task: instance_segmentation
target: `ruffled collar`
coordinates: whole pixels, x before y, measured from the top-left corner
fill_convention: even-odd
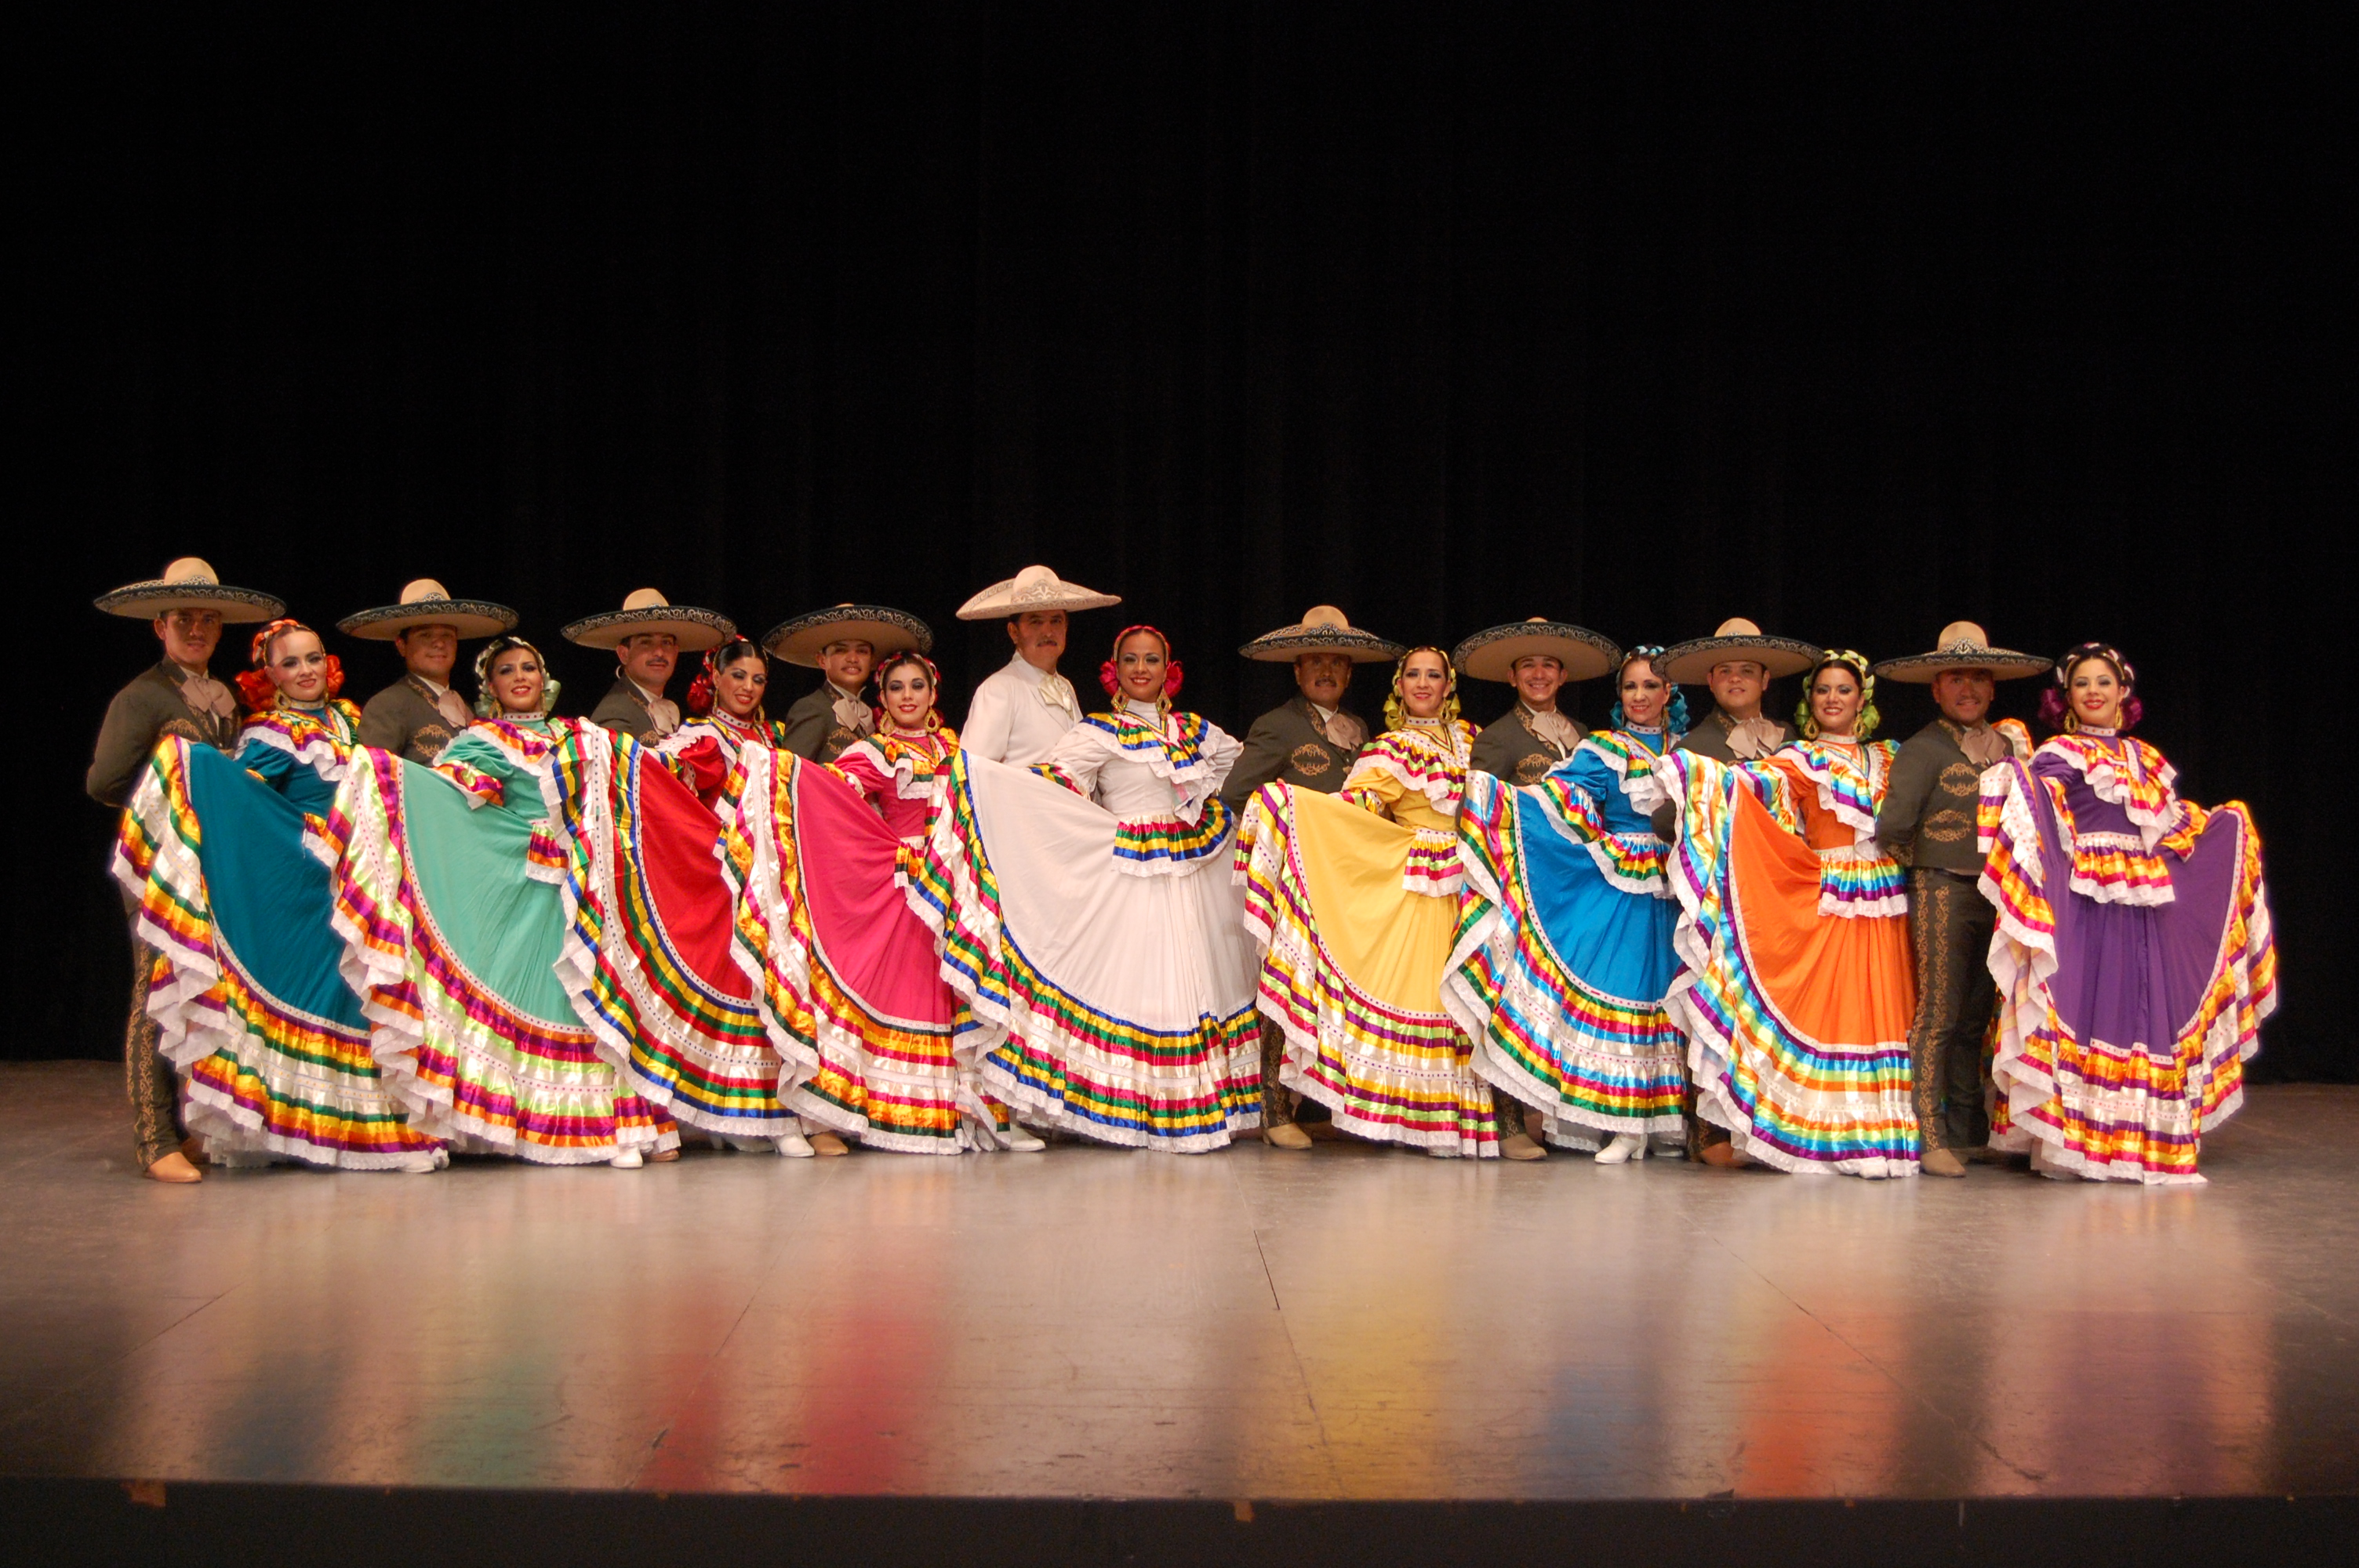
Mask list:
[[[2080,773],[2099,799],[2121,808],[2140,831],[2148,849],[2177,825],[2182,811],[2175,790],[2176,772],[2158,750],[2147,742],[2125,735],[2083,730],[2053,737],[2040,748],[2040,753],[2057,756]]]
[[[1367,772],[1389,772],[1407,788],[1423,794],[1437,811],[1453,815],[1463,795],[1465,780],[1476,731],[1463,719],[1451,721],[1412,719],[1375,738],[1360,753],[1343,784],[1347,789]]]
[[[1820,806],[1865,838],[1875,832],[1876,814],[1888,777],[1892,743],[1823,737],[1791,741],[1777,754],[1795,766],[1816,786]]]

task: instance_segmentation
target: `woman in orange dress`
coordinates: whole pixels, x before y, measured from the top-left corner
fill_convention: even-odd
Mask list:
[[[1867,741],[1877,720],[1865,656],[1833,649],[1810,671],[1799,739],[1759,762],[1723,763],[1691,752],[1673,752],[1658,765],[1678,813],[1670,880],[1681,909],[1674,941],[1682,968],[1674,980],[1669,1008],[1685,1033],[1701,1115],[1727,1130],[1739,1154],[1788,1172],[1884,1176],[1916,1175],[1919,1155],[1908,1037],[1915,1003],[1904,872],[1875,842],[1875,817],[1889,776],[1894,744]]]

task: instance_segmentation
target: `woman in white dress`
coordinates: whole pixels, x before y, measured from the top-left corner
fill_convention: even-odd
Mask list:
[[[1171,710],[1181,673],[1159,631],[1138,625],[1122,633],[1099,677],[1115,705],[1076,724],[1037,769],[1018,770],[962,750],[950,764],[946,796],[909,885],[917,909],[942,935],[943,977],[963,996],[983,1032],[984,1087],[1027,1120],[1113,1143],[1191,1153],[1219,1147],[1259,1124],[1259,1059],[1252,964],[1242,922],[1242,893],[1232,882],[1233,817],[1218,795],[1241,743],[1199,716]]]

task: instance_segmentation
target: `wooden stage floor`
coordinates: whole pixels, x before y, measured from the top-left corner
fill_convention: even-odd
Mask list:
[[[2208,1189],[2141,1192],[1977,1167],[1964,1182],[1807,1180],[1660,1162],[1603,1170],[1577,1156],[1512,1167],[1327,1143],[1302,1156],[1251,1146],[1190,1159],[1060,1145],[1038,1156],[813,1160],[704,1153],[635,1173],[469,1162],[432,1177],[262,1170],[170,1189],[131,1175],[118,1068],[64,1062],[1,1066],[0,1476],[894,1497],[1293,1499],[2144,1497],[2353,1492],[2359,1481],[2359,1088],[2266,1087],[2207,1147]]]

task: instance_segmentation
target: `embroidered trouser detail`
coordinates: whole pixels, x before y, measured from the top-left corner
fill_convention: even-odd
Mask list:
[[[136,1152],[142,1172],[178,1148],[183,1135],[179,1125],[179,1084],[177,1075],[160,1052],[160,1030],[147,1011],[152,968],[158,955],[136,938],[132,942],[133,978],[125,1032],[125,1055],[126,1092],[132,1112]]]
[[[1995,909],[1964,876],[1921,867],[1911,871],[1910,932],[1917,972],[1918,1002],[1909,1034],[1916,1113],[1925,1148],[1970,1148],[1986,1143],[1990,1133],[1984,1081],[1984,1039],[1995,1000],[1995,989],[1985,960],[1995,931]]]

